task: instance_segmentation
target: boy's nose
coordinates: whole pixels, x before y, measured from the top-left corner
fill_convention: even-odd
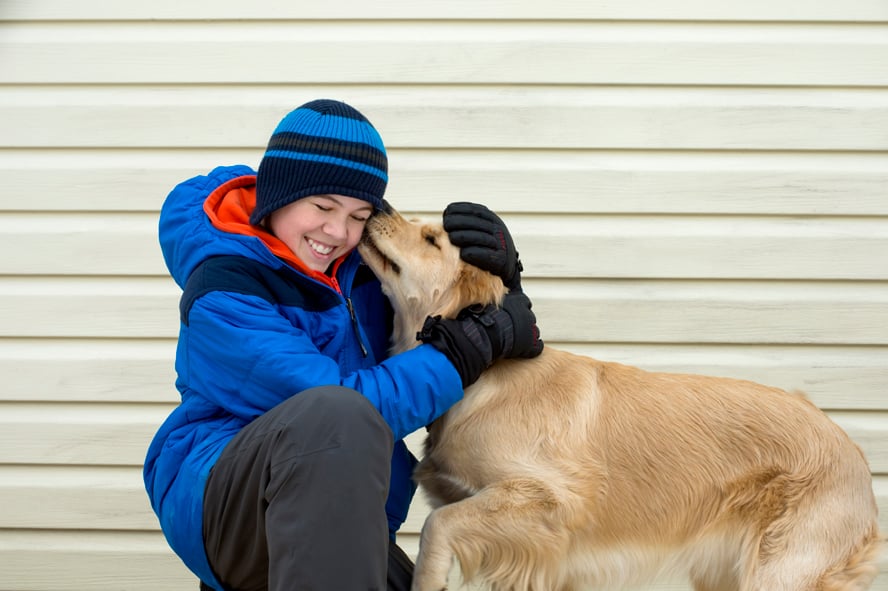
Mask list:
[[[330,236],[339,239],[344,239],[347,234],[347,228],[348,224],[347,221],[337,219],[335,220],[328,220],[324,227],[324,231]]]

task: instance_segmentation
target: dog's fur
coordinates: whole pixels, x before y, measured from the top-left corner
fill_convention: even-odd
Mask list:
[[[445,590],[452,557],[458,558],[465,579],[480,578],[499,590],[572,591],[589,588],[609,589],[681,573],[689,576],[696,591],[844,591],[868,589],[875,574],[880,538],[870,470],[860,448],[804,396],[746,381],[693,375],[657,373],[579,356],[547,346],[537,359],[499,361],[466,390],[465,397],[429,428],[424,457],[414,476],[435,505],[423,528],[413,591]],[[463,262],[440,224],[409,221],[393,210],[371,217],[359,251],[381,281],[396,313],[393,353],[416,346],[416,334],[427,315],[453,317],[466,305],[500,301],[505,291],[500,279]]]

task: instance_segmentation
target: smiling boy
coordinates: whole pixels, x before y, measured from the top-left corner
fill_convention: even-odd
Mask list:
[[[378,282],[355,250],[369,216],[382,207],[388,176],[386,152],[378,132],[360,112],[345,103],[324,99],[306,103],[285,116],[273,133],[257,173],[245,166],[220,167],[175,186],[162,207],[158,231],[164,258],[171,275],[182,289],[176,371],[181,402],[161,425],[148,450],[144,468],[145,486],[168,543],[200,580],[202,589],[288,591],[293,589],[372,590],[409,588],[413,565],[395,543],[395,533],[405,519],[415,488],[410,476],[416,461],[402,439],[442,415],[495,358],[538,355],[541,346],[528,299],[520,295],[508,313],[494,310],[457,321],[439,321],[441,340],[392,357],[387,354],[392,312]]]

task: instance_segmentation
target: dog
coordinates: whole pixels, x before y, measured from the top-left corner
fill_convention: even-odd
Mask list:
[[[434,507],[423,525],[412,590],[437,591],[445,589],[454,556],[466,581],[479,580],[495,590],[562,591],[617,588],[684,574],[697,591],[847,591],[868,589],[877,573],[877,557],[881,543],[870,469],[861,449],[805,396],[747,381],[706,376],[647,372],[635,367],[588,358],[547,346],[536,359],[499,360],[465,391],[465,397],[430,426],[415,477]],[[391,208],[371,216],[358,249],[379,280],[395,311],[392,354],[417,346],[416,335],[427,316],[455,317],[467,305],[499,303],[507,290],[500,279],[461,260],[441,224],[407,219]]]

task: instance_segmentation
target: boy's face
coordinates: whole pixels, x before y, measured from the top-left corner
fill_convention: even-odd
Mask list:
[[[286,244],[293,253],[311,269],[324,272],[333,261],[352,250],[359,242],[367,220],[373,212],[373,208],[367,201],[341,195],[314,195],[300,199],[273,212],[268,219],[268,227],[276,237]]]

